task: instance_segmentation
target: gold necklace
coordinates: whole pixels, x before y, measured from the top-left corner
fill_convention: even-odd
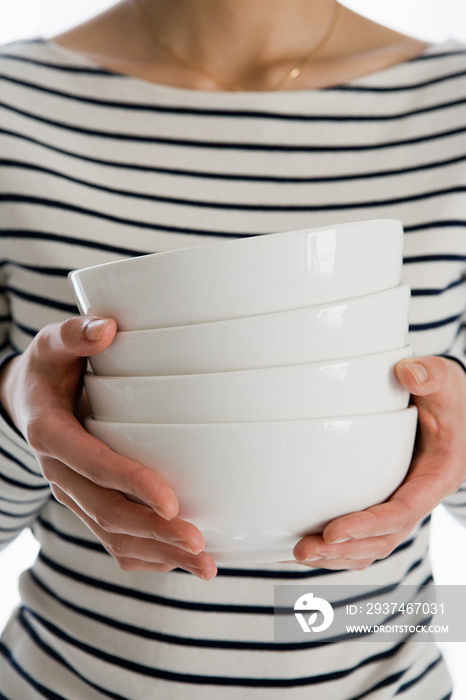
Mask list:
[[[231,91],[246,91],[246,88],[234,83],[225,80],[208,69],[185,56],[172,47],[168,40],[158,30],[156,24],[150,15],[145,9],[140,0],[131,0],[131,4],[134,10],[144,24],[145,27],[155,40],[160,47],[179,63],[207,77],[219,86]],[[271,88],[271,91],[277,91],[281,89],[288,83],[297,78],[301,73],[304,67],[313,61],[332,35],[336,25],[341,7],[339,3],[335,0],[332,16],[326,31],[320,41],[314,46],[312,50],[301,59],[275,86]]]

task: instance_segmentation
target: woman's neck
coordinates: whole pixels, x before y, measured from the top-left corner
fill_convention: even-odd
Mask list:
[[[135,0],[143,7],[161,33],[170,40],[175,48],[200,62],[215,63],[216,68],[226,71],[241,63],[245,65],[262,65],[288,59],[294,60],[309,52],[325,32],[332,16],[336,0]]]
[[[185,65],[188,69],[202,73],[202,67],[207,77],[220,83],[244,85],[253,89],[266,83],[278,84],[290,77],[289,73],[304,59],[311,58],[314,50],[324,49],[336,27],[340,6],[336,0],[279,0],[129,0],[130,4],[139,15],[147,35],[165,52],[165,56]]]
[[[57,43],[111,69],[150,81],[186,88],[209,90],[229,89],[224,85],[239,85],[249,90],[270,90],[321,41],[335,16],[336,0],[123,0],[104,13],[52,39]],[[389,66],[420,53],[425,46],[423,42],[401,35],[360,16],[341,6],[330,36],[297,78],[285,85],[285,89],[303,89],[336,84]],[[219,76],[218,82],[195,68],[196,64]],[[188,60],[185,64],[176,58],[176,53]],[[142,5],[143,15],[138,10],[135,1]],[[165,46],[156,38],[162,35]]]

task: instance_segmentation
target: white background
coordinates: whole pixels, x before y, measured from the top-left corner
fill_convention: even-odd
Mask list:
[[[450,38],[466,41],[466,3],[461,0],[347,0],[343,3],[353,9],[395,29],[426,40],[441,41]],[[64,2],[60,0],[0,0],[0,44],[21,38],[35,36],[52,36],[113,4],[113,0],[81,0],[74,2]],[[431,553],[437,584],[457,584],[466,585],[466,530],[455,521],[441,507],[434,512]],[[16,584],[18,574],[32,562],[37,552],[37,546],[29,532],[25,533],[0,555],[0,630],[5,623],[11,609],[18,599]],[[453,700],[464,700],[466,696],[466,642],[442,645],[456,685]]]

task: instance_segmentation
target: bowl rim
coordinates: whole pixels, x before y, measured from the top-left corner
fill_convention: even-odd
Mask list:
[[[322,232],[335,230],[342,231],[346,227],[362,226],[366,228],[379,224],[385,225],[390,224],[401,233],[403,232],[403,221],[398,218],[376,218],[350,221],[315,227],[267,233],[262,233],[241,236],[233,240],[223,240],[205,244],[134,256],[73,270],[68,273],[68,278],[72,281],[83,275],[88,275],[89,271],[123,267],[133,264],[140,264],[141,259],[173,257],[191,251],[206,249],[220,249],[224,246],[239,246],[247,244],[248,241],[260,239],[275,240],[303,234],[315,234]]]
[[[406,355],[400,361],[414,357],[414,348],[408,343],[402,346],[376,352],[314,361],[287,365],[280,365],[269,367],[250,368],[237,370],[226,370],[215,372],[208,372],[162,375],[100,375],[87,370],[84,375],[84,381],[93,381],[107,383],[116,380],[122,383],[126,381],[132,383],[135,379],[137,384],[157,382],[164,382],[171,379],[178,381],[189,378],[196,382],[203,377],[210,377],[207,381],[212,382],[211,376],[234,376],[238,378],[238,374],[246,377],[252,373],[261,373],[263,377],[275,371],[286,371],[290,368],[300,368],[336,365],[352,361],[359,365],[367,362],[367,358],[377,358],[382,356],[399,355]]]
[[[406,295],[409,304],[411,293],[411,288],[409,284],[403,282],[392,287],[356,297],[351,297],[319,304],[267,312],[260,314],[254,314],[250,316],[244,316],[214,320],[215,321],[203,321],[196,323],[184,324],[180,324],[173,326],[169,326],[128,330],[117,330],[115,337],[129,340],[131,336],[137,335],[137,336],[166,334],[169,332],[179,332],[181,328],[187,332],[195,332],[196,327],[201,331],[207,327],[213,327],[218,328],[222,325],[238,323],[244,321],[250,323],[257,319],[264,317],[283,317],[292,313],[299,314],[309,312],[317,313],[322,310],[350,303],[360,305],[365,303],[369,303],[369,298],[378,297],[389,297],[398,296],[402,297]],[[111,345],[104,352],[110,349]]]
[[[418,416],[418,408],[412,403],[406,408],[374,413],[301,419],[266,421],[242,421],[226,423],[130,423],[122,421],[97,420],[90,415],[84,419],[84,423],[99,424],[103,426],[112,426],[115,430],[123,426],[131,426],[131,429],[150,431],[154,429],[173,430],[184,430],[191,429],[202,430],[211,429],[228,430],[234,426],[238,428],[247,426],[247,430],[253,430],[262,426],[270,426],[274,429],[281,426],[306,425],[320,425],[324,423],[334,423],[363,422],[370,419],[380,421],[390,415],[396,417],[405,413],[406,419],[414,420],[414,416]]]

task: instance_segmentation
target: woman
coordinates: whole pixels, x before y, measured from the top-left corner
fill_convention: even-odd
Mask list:
[[[281,697],[344,700],[403,697],[439,700],[451,697],[450,679],[438,649],[405,634],[395,643],[278,644],[273,641],[273,585],[287,583],[393,586],[429,584],[432,575],[427,554],[431,510],[442,500],[461,516],[464,497],[466,385],[461,318],[465,308],[464,186],[465,51],[453,42],[434,47],[376,24],[329,0],[124,0],[99,16],[59,36],[5,47],[1,58],[3,86],[1,119],[3,200],[5,353],[21,352],[5,361],[1,374],[2,430],[0,481],[1,539],[6,545],[23,527],[31,526],[42,547],[37,561],[21,578],[22,607],[11,617],[0,646],[0,699],[17,700],[36,698],[186,698],[194,692],[201,698]],[[332,521],[321,534],[303,538],[293,551],[297,562],[217,568],[196,528],[178,518],[176,496],[156,475],[117,455],[84,431],[76,417],[86,409],[78,405],[85,358],[105,349],[117,331],[112,319],[78,318],[66,274],[71,269],[134,255],[205,243],[226,238],[377,217],[402,219],[406,230],[404,278],[413,288],[410,339],[419,357],[396,366],[398,379],[412,394],[419,411],[419,444],[408,478],[387,503]],[[146,505],[130,502],[121,491],[140,497]]]

